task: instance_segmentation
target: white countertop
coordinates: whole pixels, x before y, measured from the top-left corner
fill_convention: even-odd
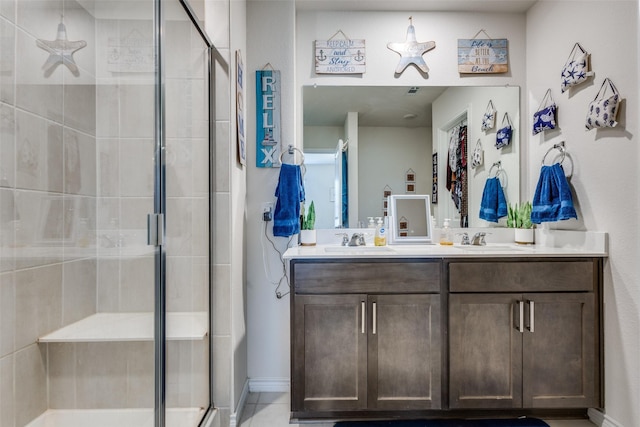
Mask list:
[[[555,230],[536,230],[536,244],[530,245],[515,244],[508,241],[502,242],[489,243],[485,246],[475,246],[455,244],[450,246],[436,244],[404,245],[392,245],[377,247],[369,244],[359,247],[343,247],[336,243],[319,244],[315,246],[298,246],[289,248],[284,255],[284,259],[322,258],[326,259],[339,258],[443,258],[516,257],[607,257],[607,235],[603,232],[563,231]]]

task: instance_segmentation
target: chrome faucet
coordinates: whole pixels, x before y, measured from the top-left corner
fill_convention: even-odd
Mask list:
[[[471,245],[481,246],[486,245],[485,239],[486,233],[484,232],[478,232],[474,234],[474,235],[471,239]]]
[[[461,242],[461,245],[470,245],[470,241],[468,233],[464,232],[462,233],[457,234],[462,236]]]
[[[342,239],[341,246],[347,246],[349,243],[349,237],[347,233],[336,233],[336,236],[342,236]]]
[[[366,245],[365,238],[364,234],[360,233],[354,233],[351,238],[348,244],[348,246],[362,246]]]

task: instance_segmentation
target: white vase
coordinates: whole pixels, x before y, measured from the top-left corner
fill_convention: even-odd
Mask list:
[[[532,228],[529,229],[515,228],[514,239],[516,243],[523,244],[530,244],[534,243],[534,229]]]
[[[300,233],[300,242],[302,246],[312,246],[316,245],[316,230],[301,230]]]

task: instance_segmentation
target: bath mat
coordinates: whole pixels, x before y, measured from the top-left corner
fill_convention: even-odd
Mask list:
[[[518,418],[516,419],[476,419],[472,420],[460,419],[415,420],[381,421],[349,421],[336,423],[334,427],[550,427],[547,423],[539,419],[533,418]]]

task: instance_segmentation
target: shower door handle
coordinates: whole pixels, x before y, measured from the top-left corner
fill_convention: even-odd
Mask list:
[[[148,214],[147,221],[148,231],[148,235],[147,244],[153,246],[160,246],[164,244],[164,214],[158,214],[154,213],[152,214]]]

